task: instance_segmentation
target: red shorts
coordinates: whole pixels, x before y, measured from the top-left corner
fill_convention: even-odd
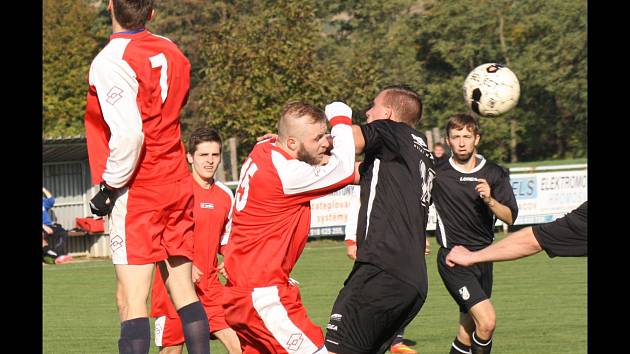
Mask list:
[[[185,340],[182,327],[181,321],[168,295],[166,287],[160,277],[159,270],[156,273],[152,289],[151,306],[151,316],[156,317],[155,328],[155,343],[157,347],[166,346],[173,346],[183,344]],[[211,339],[216,339],[212,334],[213,333],[229,327],[225,320],[224,312],[222,304],[224,287],[220,282],[216,273],[207,283],[206,289],[201,289],[195,285],[196,292],[204,308],[209,321],[209,325],[211,334]]]
[[[184,256],[192,260],[193,240],[193,195],[192,186],[188,177],[171,184],[156,186],[134,186],[120,190],[113,209],[109,218],[110,240],[110,246],[113,264],[149,264],[163,260],[170,256]]]
[[[302,303],[298,287],[293,285],[273,286],[252,289],[233,287],[226,287],[224,291],[224,301],[225,317],[231,328],[235,330],[239,338],[244,354],[257,353],[273,353],[312,354],[324,347],[324,338],[321,328],[312,323]]]

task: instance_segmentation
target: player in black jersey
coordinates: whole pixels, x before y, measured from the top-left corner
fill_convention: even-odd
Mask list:
[[[373,107],[367,112],[368,124],[353,126],[357,153],[365,152],[365,157],[360,166],[361,203],[357,231],[358,250],[355,263],[334,304],[327,327],[326,346],[330,353],[357,354],[385,353],[398,330],[402,329],[416,316],[426,299],[428,285],[425,258],[425,233],[431,196],[432,183],[435,174],[433,159],[426,143],[426,136],[413,128],[421,118],[422,106],[420,96],[407,86],[391,86],[382,90],[373,101]]]
[[[450,354],[471,353],[490,353],[496,317],[494,308],[490,300],[492,289],[492,263],[488,262],[469,267],[448,267],[444,259],[454,245],[462,245],[473,250],[483,249],[491,244],[494,238],[494,226],[497,218],[509,225],[513,224],[518,212],[516,200],[511,187],[507,170],[477,154],[476,148],[480,140],[480,129],[476,118],[466,114],[456,114],[448,120],[446,127],[446,141],[452,153],[451,159],[438,166],[432,194],[437,216],[436,238],[441,247],[437,256],[439,273],[449,293],[458,304],[460,309],[459,330],[450,350]]]
[[[523,228],[509,235],[500,241],[486,248],[472,253],[463,246],[455,246],[447,256],[446,261],[449,266],[461,265],[468,266],[481,262],[514,260],[535,254],[543,250],[551,257],[576,257],[587,256],[587,200],[585,202],[565,216],[552,222]]]

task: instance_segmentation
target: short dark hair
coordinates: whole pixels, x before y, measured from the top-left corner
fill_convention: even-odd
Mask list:
[[[403,122],[407,123],[410,125],[415,125],[419,123],[422,116],[422,102],[419,94],[409,86],[405,85],[391,85],[384,88],[381,92],[385,93],[384,97],[384,104],[392,108]]]
[[[481,133],[479,123],[477,119],[470,115],[462,113],[454,114],[447,122],[446,127],[446,134],[448,138],[451,129],[461,130],[465,127],[470,130],[476,135],[480,135]]]
[[[188,144],[188,153],[194,155],[198,145],[205,142],[214,142],[218,143],[220,147],[220,152],[222,149],[222,141],[217,131],[209,128],[202,127],[195,130],[191,133]]]
[[[117,22],[124,28],[128,30],[136,30],[144,28],[154,6],[154,0],[112,0],[113,4],[113,10]]]
[[[439,146],[440,147],[444,148],[444,144],[440,142],[435,142],[433,145],[434,148]]]

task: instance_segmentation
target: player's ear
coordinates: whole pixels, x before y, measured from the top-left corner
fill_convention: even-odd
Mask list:
[[[191,164],[193,164],[193,156],[189,153],[186,154],[186,155],[188,163]]]
[[[113,5],[112,0],[109,0],[108,3],[107,8],[108,12],[111,12],[113,7]]]
[[[296,138],[294,137],[289,136],[287,139],[287,147],[292,151],[296,151],[298,148],[298,143]]]
[[[393,111],[390,107],[386,107],[385,111],[384,115],[385,113],[385,119],[392,119],[393,117]]]
[[[148,19],[147,17],[147,22],[152,20],[154,18],[155,14],[155,10],[153,8],[149,14]]]
[[[480,135],[478,134],[476,134],[475,139],[474,145],[477,146],[478,146],[478,145],[480,141]]]

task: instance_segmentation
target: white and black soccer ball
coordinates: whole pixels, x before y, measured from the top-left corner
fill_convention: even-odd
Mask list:
[[[474,112],[482,116],[489,117],[493,117],[502,115],[514,108],[518,102],[520,91],[519,81],[515,74],[508,68],[502,64],[492,63],[485,63],[477,67],[469,73],[464,82],[463,88],[465,101],[468,107]]]

